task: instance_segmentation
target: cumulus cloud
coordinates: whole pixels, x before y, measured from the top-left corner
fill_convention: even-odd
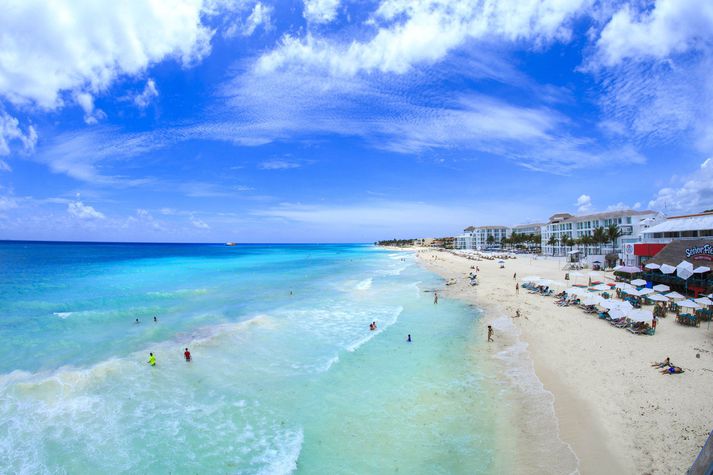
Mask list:
[[[713,3],[696,0],[656,0],[652,9],[641,12],[627,3],[615,13],[602,31],[596,45],[599,53],[598,60],[605,66],[616,65],[627,59],[641,60],[647,58],[661,59],[671,55],[685,52],[691,49],[708,49],[713,37]]]
[[[676,187],[666,187],[658,191],[656,197],[649,202],[649,207],[666,212],[668,211],[685,212],[700,212],[704,210],[713,208],[713,158],[708,158],[701,165],[697,172],[692,174],[685,179],[683,185]]]
[[[86,205],[79,200],[68,202],[67,210],[69,214],[79,219],[84,220],[90,220],[105,219],[105,215],[94,208],[92,206]]]
[[[26,0],[4,9],[0,19],[0,96],[17,105],[36,105],[43,108],[52,109],[61,106],[66,100],[62,94],[69,91],[92,94],[105,90],[119,75],[134,75],[167,58],[175,58],[184,65],[189,65],[203,58],[210,50],[210,41],[213,31],[202,23],[205,2],[201,0],[178,0],[174,2],[75,2],[64,0],[49,3],[41,0]],[[88,101],[86,97],[78,96],[78,100],[86,112]]]
[[[133,100],[137,107],[144,109],[149,106],[154,99],[159,96],[159,93],[154,80],[150,78],[147,81],[143,91],[135,96]]]
[[[577,210],[579,212],[589,212],[592,208],[592,201],[590,195],[583,194],[579,196],[576,202]]]
[[[443,59],[450,51],[472,39],[499,38],[509,41],[528,40],[540,43],[568,39],[570,35],[568,23],[583,12],[591,0],[543,0],[539,2],[523,2],[519,0],[384,0],[371,19],[376,31],[368,40],[344,42],[321,38],[308,34],[303,38],[286,35],[280,47],[262,57],[257,65],[261,70],[268,71],[296,65],[317,66],[333,74],[352,75],[362,71],[375,71],[404,73],[417,63],[432,63]]]
[[[337,10],[340,4],[340,0],[304,0],[304,5],[303,16],[308,22],[317,23],[328,23],[335,19],[337,15]]]
[[[10,154],[12,145],[15,144],[19,145],[19,150],[24,153],[28,153],[33,151],[35,147],[38,138],[35,129],[32,125],[28,126],[24,132],[20,127],[19,120],[0,109],[0,156]],[[6,166],[4,171],[9,171],[7,163],[3,162]]]

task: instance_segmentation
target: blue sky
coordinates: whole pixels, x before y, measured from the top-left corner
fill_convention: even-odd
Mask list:
[[[619,208],[654,209],[673,215],[713,208],[713,49],[713,2],[702,0],[611,1],[567,0],[315,0],[271,1],[184,0],[173,2],[85,2],[24,0],[5,5],[0,26],[0,239],[31,239],[222,242],[366,242],[383,238],[452,235],[471,224],[516,224],[546,220],[554,212],[585,213]]]

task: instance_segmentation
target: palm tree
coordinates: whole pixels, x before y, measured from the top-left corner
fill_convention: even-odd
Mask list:
[[[616,253],[616,242],[623,234],[622,230],[618,226],[617,224],[611,224],[606,231],[607,237],[607,241],[612,243],[612,253]]]
[[[490,236],[489,234],[486,240],[486,241],[489,246],[493,246],[492,245],[495,241],[495,239],[493,235],[491,234]]]
[[[547,245],[552,246],[552,254],[554,257],[554,249],[556,245],[557,247],[558,241],[557,237],[553,234],[553,236],[552,234],[547,242]]]
[[[561,238],[561,242],[565,249],[565,253],[568,246],[571,248],[573,241],[568,234],[563,234]]]
[[[593,230],[592,239],[593,243],[599,244],[599,254],[601,254],[601,244],[605,243],[608,239],[607,232],[604,227],[598,227]]]

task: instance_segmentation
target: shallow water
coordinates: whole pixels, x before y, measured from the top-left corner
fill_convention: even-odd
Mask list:
[[[429,291],[443,281],[415,265],[413,256],[360,245],[289,246],[133,245],[1,243],[0,248],[0,322],[4,343],[0,351],[0,472],[55,473],[169,473],[495,473],[507,465],[506,443],[511,430],[499,415],[506,387],[494,380],[491,363],[477,354],[484,343],[477,329],[478,311],[457,301],[443,300],[436,306]],[[152,369],[146,362],[149,351],[156,353],[158,364]],[[185,364],[181,351],[189,346],[194,361]],[[377,321],[378,331],[369,332],[369,322]]]

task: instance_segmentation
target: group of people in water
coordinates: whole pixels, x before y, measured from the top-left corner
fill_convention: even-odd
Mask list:
[[[679,374],[684,373],[684,370],[680,367],[673,365],[670,360],[670,357],[666,357],[664,361],[660,362],[655,362],[650,366],[660,369],[660,374]]]
[[[370,331],[374,331],[377,329],[377,325],[375,321],[372,321],[369,326],[370,330]],[[411,334],[408,334],[406,340],[408,343],[412,342],[412,339]]]
[[[149,355],[148,364],[153,367],[157,366],[156,365],[156,357],[153,352],[150,352]],[[188,348],[186,347],[184,351],[184,358],[186,362],[190,362],[192,361],[192,357],[190,352]]]

